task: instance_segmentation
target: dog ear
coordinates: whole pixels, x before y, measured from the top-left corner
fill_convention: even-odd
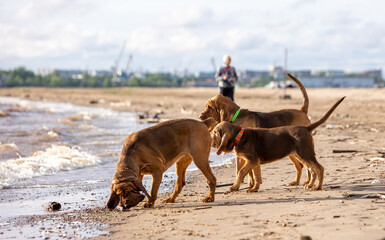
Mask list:
[[[228,144],[229,146],[230,136],[231,138],[230,134],[225,133],[222,137],[221,140],[220,146],[219,146],[217,151],[217,155],[220,155],[224,150],[226,151],[230,151],[233,149],[227,149],[229,148]]]
[[[134,182],[135,187],[136,187],[145,194],[150,202],[153,202],[154,200],[148,193],[144,186],[143,185],[140,179],[138,177]]]
[[[226,121],[229,121],[229,115],[230,117],[228,108],[225,104],[225,107],[224,105],[220,111],[220,121],[222,122]]]
[[[119,204],[120,200],[119,196],[117,195],[115,191],[111,191],[111,194],[109,199],[107,203],[107,207],[110,211],[111,210],[115,209],[118,204]]]

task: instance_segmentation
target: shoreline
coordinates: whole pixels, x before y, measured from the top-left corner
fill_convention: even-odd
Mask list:
[[[214,203],[202,203],[201,199],[208,193],[207,185],[204,177],[199,171],[187,172],[187,183],[174,204],[160,203],[170,193],[161,193],[153,209],[142,209],[141,204],[125,212],[107,210],[101,207],[48,215],[57,225],[64,224],[75,230],[81,231],[81,224],[76,227],[70,224],[74,222],[85,222],[95,229],[102,228],[108,225],[107,229],[110,233],[101,232],[95,239],[263,239],[297,239],[305,235],[317,239],[383,239],[385,235],[385,199],[381,199],[381,194],[385,194],[385,152],[383,132],[385,131],[383,104],[385,99],[385,91],[380,89],[308,89],[310,103],[309,112],[312,122],[319,119],[340,96],[348,96],[323,126],[318,128],[314,137],[317,159],[325,168],[324,188],[320,191],[308,191],[299,186],[287,186],[296,174],[292,162],[286,159],[262,166],[262,176],[263,182],[258,193],[245,193],[245,182],[237,193],[224,194],[228,187],[217,188]],[[135,112],[140,110],[154,112],[160,110],[165,112],[159,116],[166,119],[183,117],[194,118],[204,109],[205,101],[217,93],[217,89],[109,89],[109,93],[102,89],[51,89],[20,88],[16,89],[0,89],[0,96],[8,95],[34,100],[64,102],[80,105],[110,108],[114,110]],[[300,108],[302,99],[299,89],[287,89],[287,93],[293,97],[289,100],[279,99],[282,89],[236,89],[235,100],[241,107],[259,111],[269,111],[286,108]],[[218,184],[232,183],[235,178],[235,166],[231,165],[212,168]],[[20,224],[37,226],[46,216],[31,216]],[[349,153],[333,153],[333,150],[356,150]],[[301,183],[306,179],[305,171],[303,171]],[[91,104],[90,100],[98,100],[98,104]],[[0,234],[0,238],[7,236],[5,232]],[[106,192],[105,196],[106,202],[110,193]]]

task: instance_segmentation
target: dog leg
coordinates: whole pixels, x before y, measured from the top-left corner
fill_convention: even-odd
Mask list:
[[[320,190],[322,189],[323,179],[324,169],[315,158],[315,154],[310,152],[300,157],[306,162],[306,168],[307,166],[309,173],[310,171],[310,180],[308,184],[304,185],[305,190],[306,189],[313,190]],[[316,180],[318,176],[318,183],[315,187],[314,185]]]
[[[261,183],[262,185],[261,171],[260,164],[257,164],[252,170],[252,171],[254,174],[254,179],[256,180],[253,187],[248,189],[247,192],[257,192],[259,189]]]
[[[237,176],[240,170],[244,165],[245,161],[241,158],[240,157],[236,157],[236,174]]]
[[[193,157],[193,160],[195,164],[198,168],[203,174],[206,178],[207,183],[209,187],[209,192],[208,196],[202,199],[203,202],[213,202],[214,200],[216,184],[216,179],[211,170],[208,159],[209,153],[208,151],[207,157]]]
[[[152,177],[153,179],[151,187],[150,195],[152,198],[152,202],[150,199],[146,200],[148,201],[141,206],[145,208],[153,207],[156,199],[157,199],[157,195],[159,187],[161,183],[163,174],[163,171],[162,171],[157,170],[152,173]]]
[[[236,157],[236,172],[237,176],[240,170],[244,165],[245,164],[245,160],[239,157]],[[249,188],[252,188],[254,186],[255,182],[254,176],[252,172],[249,172],[248,184]]]
[[[250,172],[253,167],[250,163],[250,161],[248,160],[246,160],[246,164],[242,167],[238,173],[235,183],[230,187],[228,191],[233,192],[238,190],[246,175],[247,174]]]
[[[311,173],[309,169],[307,167],[307,178],[305,182],[304,182],[302,186],[304,186],[304,187],[309,184],[309,183],[311,179]]]
[[[170,197],[163,200],[162,202],[167,203],[171,203],[175,202],[176,197],[178,196],[182,189],[186,184],[185,179],[185,175],[187,167],[189,166],[192,160],[193,159],[189,156],[188,156],[179,160],[176,164],[176,174],[177,178],[176,180],[175,187],[174,191]]]
[[[300,179],[302,174],[303,164],[296,158],[297,157],[292,155],[288,157],[290,158],[290,159],[293,163],[296,169],[296,177],[293,181],[289,183],[289,186],[292,186],[299,185]]]
[[[313,169],[309,166],[309,171],[311,176],[310,179],[309,183],[307,185],[306,184],[304,188],[309,190],[310,189],[314,186],[314,183],[317,177],[316,174]]]
[[[317,178],[318,176],[318,183],[317,185],[310,188],[310,190],[322,190],[323,183],[324,167],[318,163],[318,162],[314,156],[313,162],[314,166],[314,170],[316,173]]]

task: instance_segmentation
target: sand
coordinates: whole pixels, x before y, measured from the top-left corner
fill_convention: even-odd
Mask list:
[[[385,89],[307,89],[310,101],[309,114],[312,121],[318,120],[341,96],[348,96],[324,125],[318,128],[314,137],[316,151],[318,160],[325,168],[324,187],[322,191],[308,191],[299,186],[287,186],[295,178],[295,168],[288,158],[262,166],[262,176],[263,182],[258,193],[246,193],[246,184],[242,185],[240,191],[226,194],[227,187],[220,187],[216,189],[215,203],[202,203],[201,199],[207,194],[208,190],[205,179],[200,172],[187,172],[188,182],[177,199],[176,203],[168,204],[160,202],[170,194],[160,194],[154,208],[144,209],[138,206],[124,212],[107,210],[103,207],[62,214],[61,221],[83,221],[107,224],[109,233],[95,239],[298,239],[302,236],[309,236],[313,239],[385,239],[385,136]],[[204,88],[188,89],[125,88],[117,89],[56,89],[34,88],[16,88],[14,89],[0,89],[0,96],[10,96],[26,98],[31,100],[69,102],[75,104],[110,108],[121,111],[159,113],[162,119],[186,118],[196,118],[203,109],[206,101],[217,93],[217,89]],[[284,100],[279,97],[285,91],[281,89],[236,89],[235,100],[243,108],[258,111],[270,111],[286,108],[300,108],[302,101],[299,89],[288,89],[285,93],[290,95],[292,99]],[[235,179],[235,168],[233,164],[212,169],[218,184],[232,183]],[[301,182],[305,180],[304,171]]]

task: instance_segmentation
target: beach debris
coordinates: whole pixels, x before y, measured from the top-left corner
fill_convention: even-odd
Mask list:
[[[381,184],[381,181],[377,180],[374,180],[370,183],[373,184]]]
[[[143,114],[139,114],[138,112],[137,117],[137,119],[139,123],[159,123],[160,119],[159,117],[159,113],[158,112],[156,113],[152,116],[150,116],[148,112],[144,112]]]
[[[350,193],[343,193],[342,196],[346,198],[364,198],[362,199],[371,198],[381,199],[385,200],[385,194],[381,193],[362,194]]]
[[[188,110],[183,106],[181,109],[181,113],[187,115],[191,115],[193,112],[193,110]]]
[[[260,236],[265,237],[266,236],[270,236],[275,234],[275,232],[271,231],[266,232],[260,233]]]
[[[59,211],[61,208],[61,204],[57,202],[51,202],[48,207],[48,210],[51,211]]]
[[[367,160],[372,162],[375,163],[385,162],[385,158],[381,157],[375,157],[371,158],[367,159]]]
[[[98,100],[90,100],[89,103],[92,104],[98,104],[99,103]]]
[[[224,184],[220,184],[216,185],[216,188],[221,187],[231,186],[234,184],[232,183],[226,183]]]
[[[197,207],[192,210],[201,210],[213,208],[211,206],[207,206],[205,207]]]
[[[336,116],[336,117],[341,118],[350,118],[350,115],[348,114],[343,115],[345,114],[341,114],[337,113]]]
[[[312,238],[311,237],[306,235],[306,236],[301,235],[300,238],[300,240],[312,240]]]
[[[385,200],[385,194],[367,194],[365,195],[364,195],[360,198],[370,198],[381,199]]]
[[[130,107],[132,103],[131,102],[130,100],[124,100],[126,101],[116,102],[111,102],[110,105],[112,107]]]
[[[357,150],[343,150],[333,149],[333,153],[351,153],[360,152]]]
[[[326,128],[329,129],[343,129],[343,126],[341,125],[335,125],[330,124],[326,125]]]

